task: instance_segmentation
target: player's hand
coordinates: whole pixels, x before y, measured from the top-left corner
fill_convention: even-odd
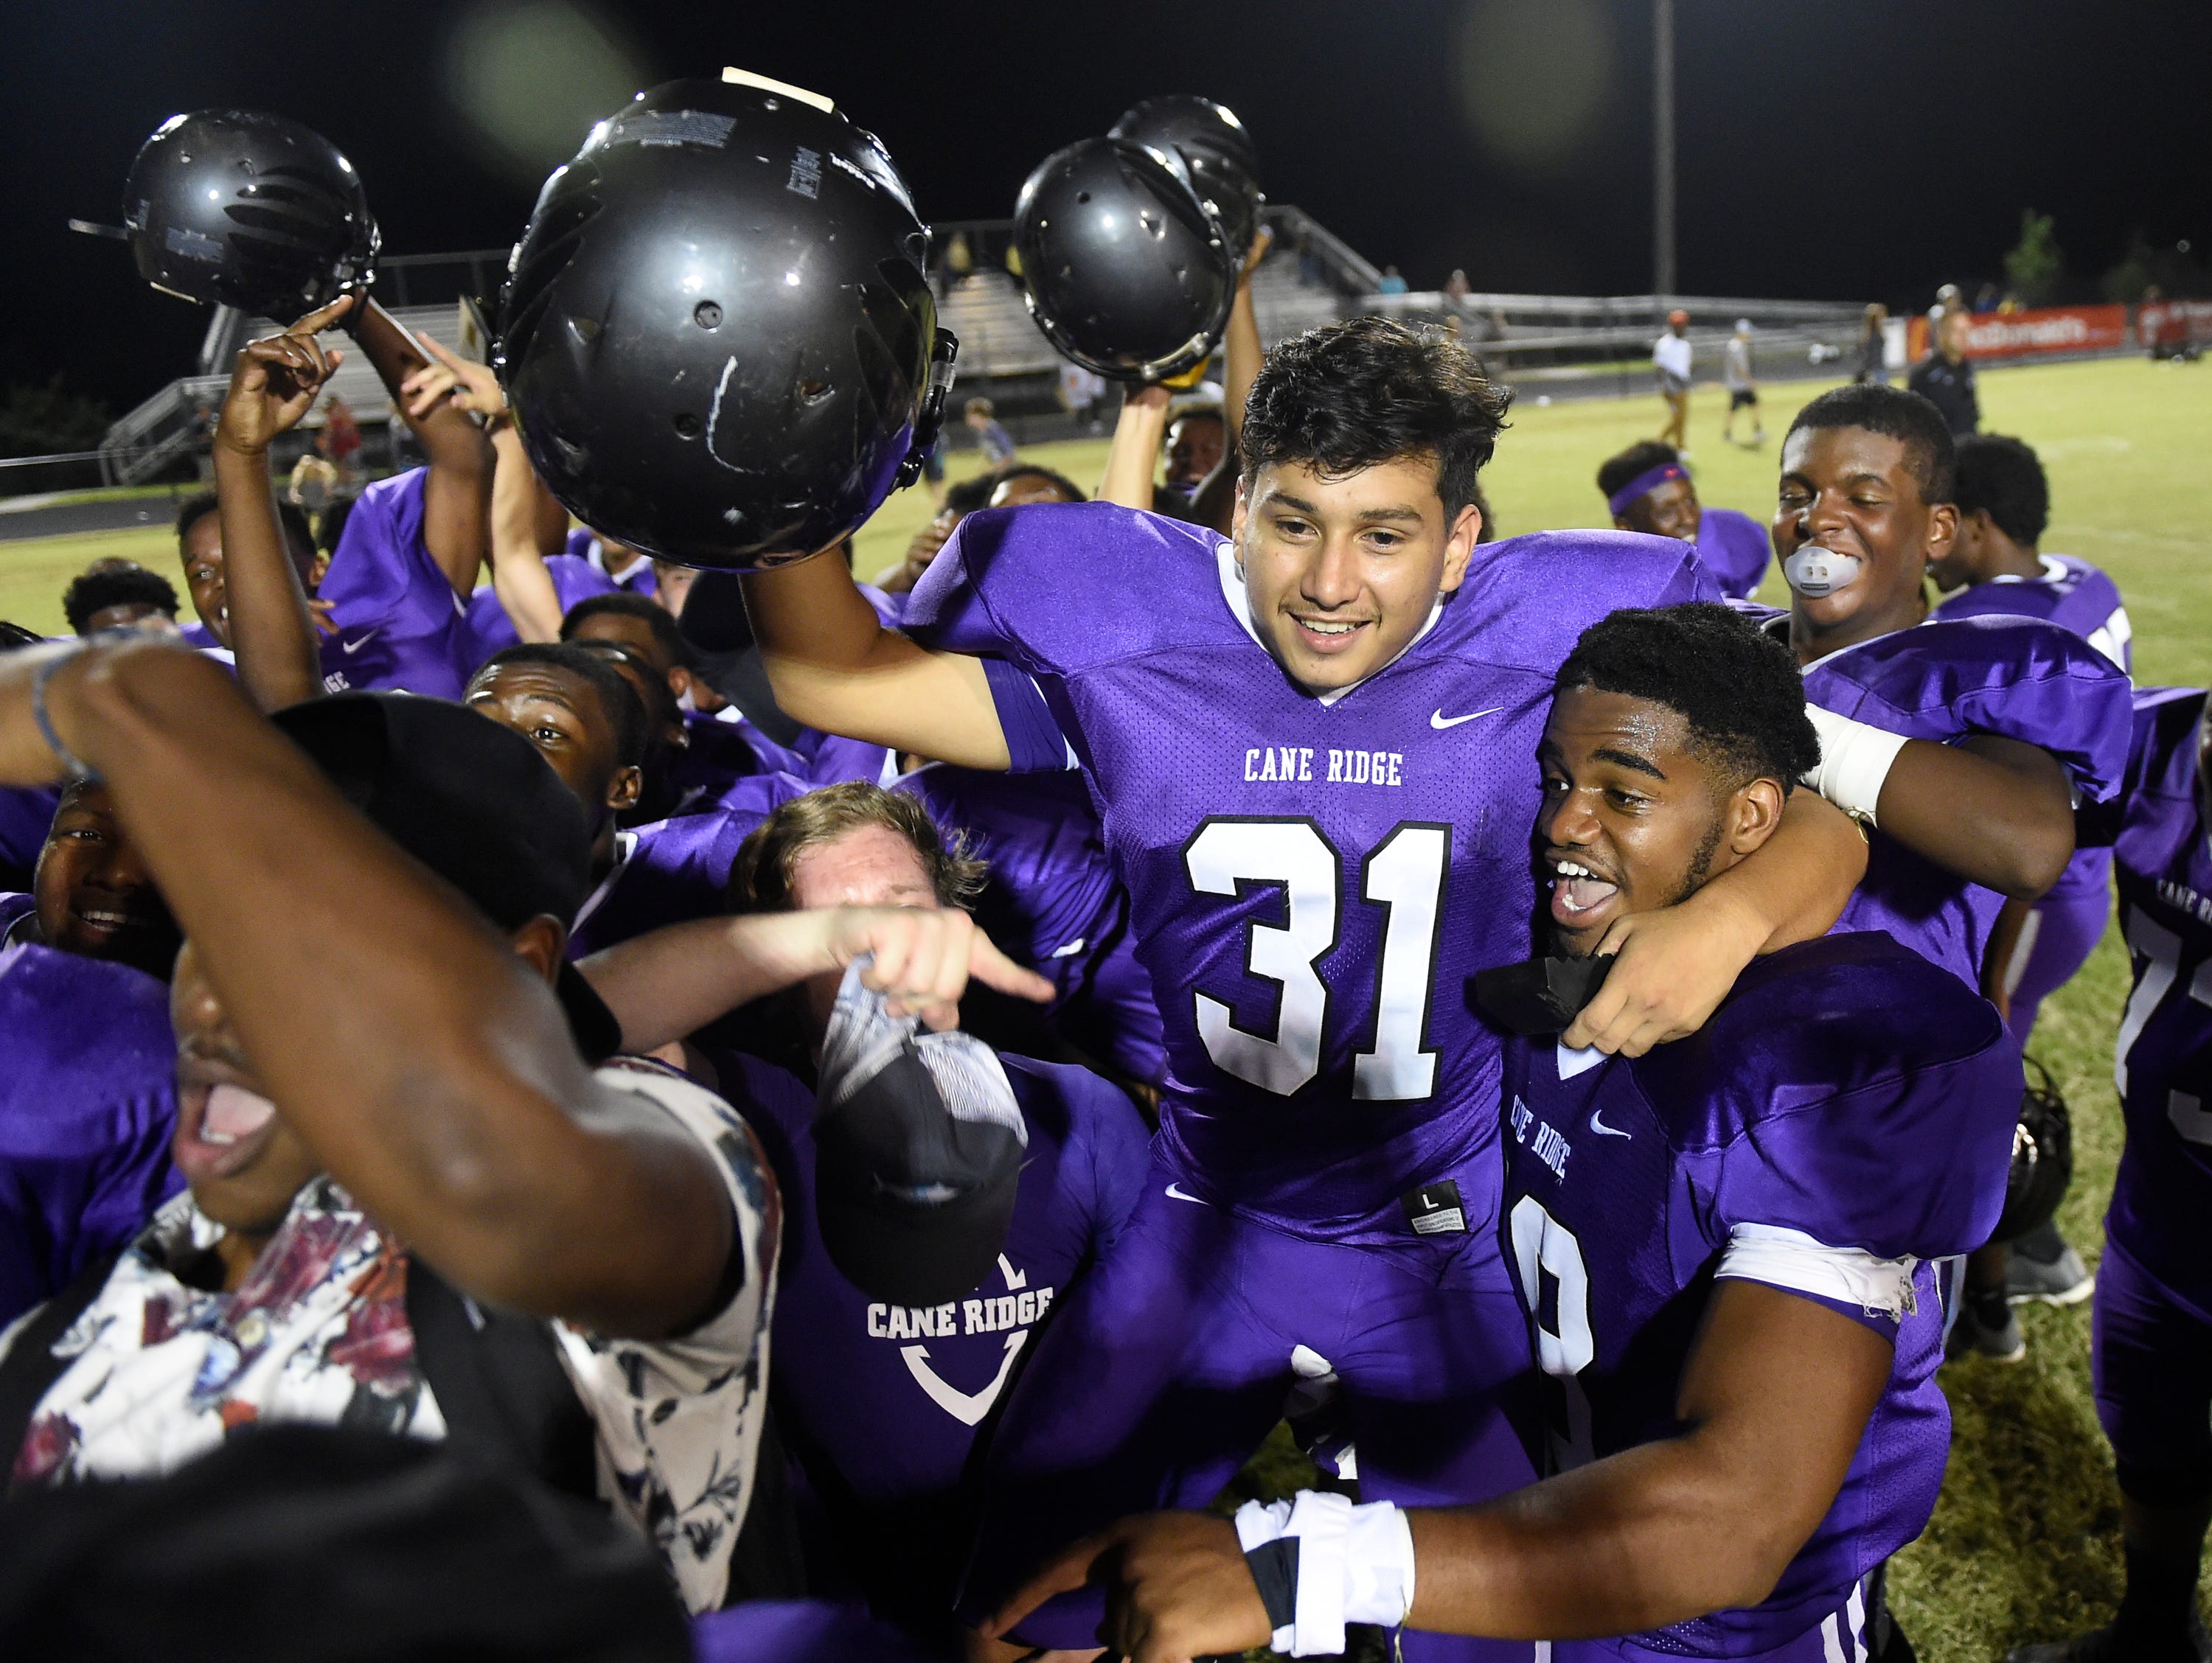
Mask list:
[[[283,333],[246,344],[238,355],[213,439],[216,446],[240,455],[263,455],[276,436],[296,425],[309,412],[320,389],[345,359],[343,350],[325,348],[316,336],[341,320],[355,304],[356,297],[349,294],[304,317]]]
[[[1561,1036],[1561,1044],[1570,1049],[1594,1047],[1602,1052],[1638,1058],[1655,1046],[1685,1037],[1703,1026],[1767,938],[1771,926],[1722,894],[1705,889],[1675,906],[1616,919],[1594,951],[1616,960],[1599,990]]]
[[[1044,1600],[1096,1581],[1106,1584],[1108,1605],[1097,1636],[1109,1649],[1133,1663],[1182,1663],[1268,1644],[1273,1630],[1232,1522],[1199,1513],[1164,1512],[1132,1517],[1069,1547],[1046,1564],[985,1622],[981,1630],[988,1638],[1000,1638]]]
[[[334,638],[341,633],[342,627],[335,621],[335,602],[311,597],[307,602],[310,616],[316,629],[325,638]]]
[[[1006,958],[965,913],[957,908],[848,907],[825,911],[826,948],[833,967],[840,969],[864,954],[873,954],[873,962],[862,976],[864,985],[887,996],[887,1010],[894,1016],[917,1015],[931,1029],[944,1030],[958,1025],[958,1001],[970,978],[1009,995],[1042,1003],[1050,1000],[1054,991],[1049,980]]]
[[[491,367],[458,357],[426,333],[417,332],[416,338],[430,361],[402,380],[400,391],[408,417],[416,422],[424,421],[446,404],[490,421],[507,414],[505,394]]]

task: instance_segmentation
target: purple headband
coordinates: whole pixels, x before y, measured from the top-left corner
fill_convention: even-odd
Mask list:
[[[1687,480],[1690,475],[1679,462],[1669,462],[1656,467],[1638,476],[1608,498],[1608,507],[1613,514],[1619,518],[1637,500],[1660,485],[1671,480]]]

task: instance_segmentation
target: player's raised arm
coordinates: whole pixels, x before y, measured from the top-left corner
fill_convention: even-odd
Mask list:
[[[1166,387],[1154,383],[1130,390],[1118,420],[1097,499],[1150,512],[1153,506],[1154,478],[1168,423],[1170,394]]]
[[[428,406],[419,417],[409,407],[404,384],[434,361],[382,307],[364,296],[359,312],[347,319],[347,326],[383,381],[429,461],[423,496],[422,543],[458,593],[465,598],[472,591],[487,546],[492,458],[484,434],[464,410],[448,402]]]
[[[567,513],[545,489],[531,465],[496,375],[489,366],[462,359],[425,334],[418,337],[432,361],[409,376],[402,387],[410,420],[427,421],[447,405],[482,419],[495,454],[488,543],[495,593],[521,641],[542,642],[559,640],[562,610],[556,586],[544,562],[545,530],[554,519],[565,529]]]
[[[1617,920],[1597,950],[1615,959],[1605,982],[1561,1038],[1565,1045],[1633,1056],[1702,1027],[1753,958],[1820,935],[1835,924],[1867,868],[1867,840],[1849,818],[1808,792],[1792,792],[1776,831],[1761,849],[1674,906]]]
[[[747,608],[777,703],[790,717],[811,727],[945,762],[981,768],[1006,769],[1012,760],[981,660],[967,654],[931,651],[883,625],[835,551],[746,574],[744,581]]]
[[[250,343],[239,353],[212,446],[222,543],[230,636],[240,681],[257,706],[266,712],[321,695],[323,689],[317,643],[304,587],[287,547],[270,476],[267,450],[273,440],[303,418],[345,355],[321,345],[318,335],[342,320],[357,300],[343,295],[275,336]]]

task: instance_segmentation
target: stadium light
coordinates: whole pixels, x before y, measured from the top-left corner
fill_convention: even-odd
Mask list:
[[[1662,307],[1676,289],[1674,100],[1674,0],[1654,0],[1654,294],[1661,298]]]

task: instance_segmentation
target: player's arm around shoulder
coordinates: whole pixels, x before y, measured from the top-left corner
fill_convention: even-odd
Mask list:
[[[971,768],[1005,771],[1012,760],[981,659],[968,652],[932,650],[883,625],[841,560],[819,555],[747,574],[744,581],[748,611],[777,702],[793,719],[822,731]]]
[[[1616,959],[1602,986],[1561,1038],[1564,1045],[1633,1056],[1696,1031],[1708,1020],[1753,958],[1821,935],[1835,924],[1867,868],[1868,841],[1853,821],[1809,790],[1792,791],[1778,826],[1765,845],[1674,906],[1618,919],[1596,950]]]

